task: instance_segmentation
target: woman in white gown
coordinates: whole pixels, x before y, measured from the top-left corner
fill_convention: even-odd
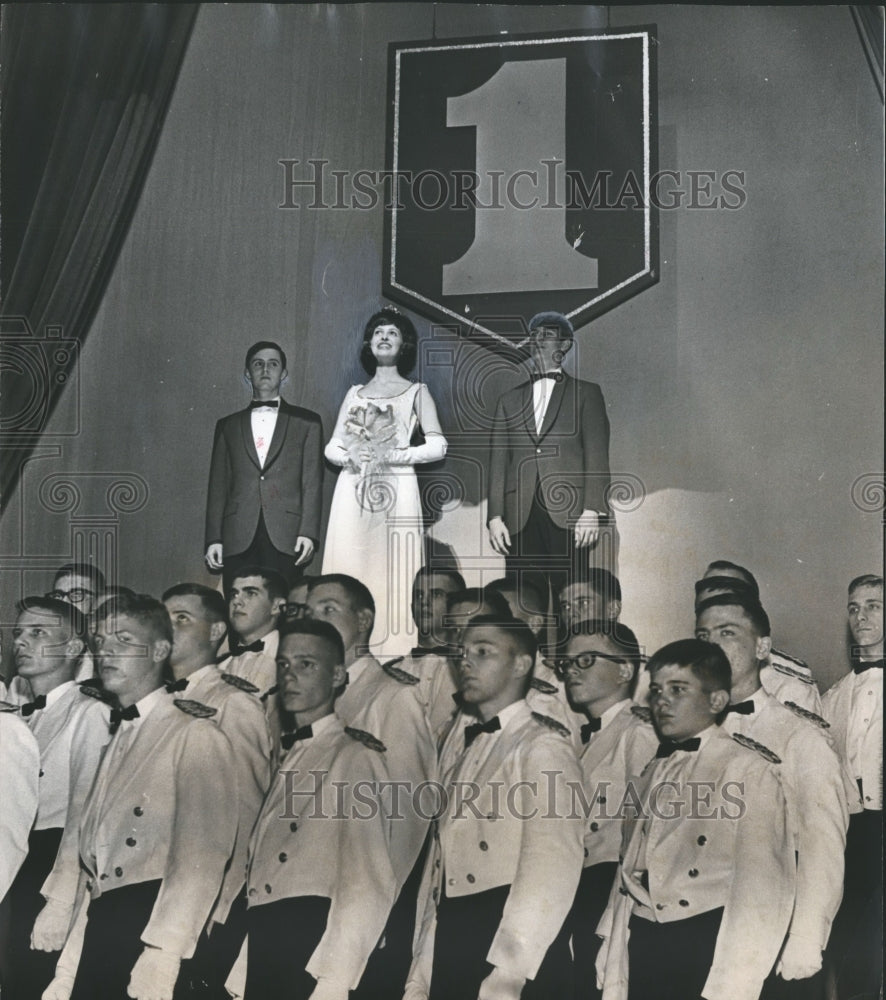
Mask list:
[[[343,401],[333,435],[324,452],[328,460],[342,469],[335,487],[324,550],[322,573],[345,573],[362,581],[371,591],[377,608],[371,643],[373,651],[403,654],[413,645],[414,627],[410,611],[412,580],[422,564],[422,515],[415,464],[437,461],[445,456],[446,446],[433,400],[427,386],[404,377],[414,368],[417,354],[417,334],[411,321],[390,306],[369,318],[364,331],[360,362],[372,378],[364,385],[352,385]],[[409,446],[416,429],[420,427],[426,442],[418,446]]]

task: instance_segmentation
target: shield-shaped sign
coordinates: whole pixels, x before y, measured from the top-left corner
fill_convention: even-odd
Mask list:
[[[648,195],[656,164],[654,29],[646,27],[623,30],[419,43],[391,43],[389,57],[388,169],[393,180],[386,212],[385,293],[435,320],[499,342],[520,340],[531,315],[551,308],[568,315],[576,328],[657,281],[657,212]]]

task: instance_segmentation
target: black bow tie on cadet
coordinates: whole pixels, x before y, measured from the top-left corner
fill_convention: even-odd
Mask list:
[[[186,690],[188,686],[188,678],[186,677],[177,680],[168,682],[165,686],[165,690],[169,693],[173,693]]]
[[[21,706],[21,715],[24,717],[28,717],[36,711],[45,708],[46,702],[46,695],[40,695],[32,701]]]
[[[452,651],[450,647],[445,645],[430,647],[413,647],[409,655],[414,659],[430,655],[446,656],[450,655]]]
[[[677,751],[682,751],[693,752],[698,750],[700,746],[700,738],[689,738],[682,742],[666,743],[661,743],[656,753],[656,758],[666,758]]]
[[[464,731],[465,744],[465,748],[469,747],[478,736],[482,733],[491,733],[501,730],[501,724],[497,715],[485,723],[478,723],[467,726]]]
[[[726,714],[733,713],[744,715],[754,714],[755,710],[755,706],[753,700],[747,700],[742,702],[734,704],[730,704],[725,710]]]
[[[878,659],[880,660],[864,661],[853,658],[853,670],[856,674],[860,674],[872,669],[883,669],[884,665],[884,659]]]
[[[281,735],[281,745],[284,750],[288,751],[293,746],[295,742],[311,739],[313,736],[313,732],[311,724],[298,728],[294,731],[286,732]]]
[[[533,384],[540,380],[547,379],[551,379],[556,383],[560,383],[564,377],[562,372],[546,372],[544,373],[531,373],[530,379]]]
[[[122,721],[131,721],[139,717],[139,712],[136,705],[134,704],[122,709],[112,709],[110,713],[110,720],[109,733],[112,735],[116,733],[119,728]]]
[[[250,410],[262,408],[273,408],[275,409],[279,407],[279,400],[274,400],[265,401],[257,400],[251,401],[249,405]]]
[[[582,743],[587,744],[590,740],[592,734],[600,731],[602,720],[599,718],[591,718],[588,722],[582,725],[580,732]]]
[[[264,641],[260,639],[248,644],[245,644],[233,638],[230,645],[230,651],[232,656],[238,656],[246,652],[260,652],[264,650],[265,646]]]

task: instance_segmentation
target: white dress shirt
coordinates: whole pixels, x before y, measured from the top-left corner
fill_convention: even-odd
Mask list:
[[[269,406],[252,409],[250,415],[254,443],[262,468],[264,466],[277,421],[280,403],[280,397],[276,396],[276,407]]]
[[[532,385],[533,405],[536,433],[540,433],[556,380],[552,378],[543,378],[535,380]],[[562,375],[562,368],[554,368],[545,373]]]

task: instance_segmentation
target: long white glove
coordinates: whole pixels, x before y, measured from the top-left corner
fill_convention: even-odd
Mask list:
[[[72,992],[74,981],[73,977],[64,973],[59,974],[57,973],[55,977],[43,992],[41,1000],[68,1000]]]
[[[179,973],[181,958],[159,948],[146,946],[133,967],[127,991],[128,995],[135,1000],[172,1000],[174,989]]]
[[[389,463],[393,465],[410,465],[421,464],[438,461],[444,458],[447,450],[447,443],[445,437],[441,434],[428,434],[425,444],[392,450],[388,458]]]
[[[64,946],[70,926],[73,912],[73,906],[58,900],[49,899],[36,918],[31,935],[30,943],[31,949],[40,951],[49,952],[61,951]]]
[[[525,983],[525,978],[505,971],[496,966],[480,985],[478,1000],[519,1000]]]
[[[310,994],[310,1000],[348,1000],[348,995],[349,991],[348,987],[330,979],[321,977],[317,982],[313,992]]]
[[[807,939],[794,934],[789,934],[776,967],[776,973],[786,980],[800,980],[810,978],[822,967],[822,952],[819,942]]]

